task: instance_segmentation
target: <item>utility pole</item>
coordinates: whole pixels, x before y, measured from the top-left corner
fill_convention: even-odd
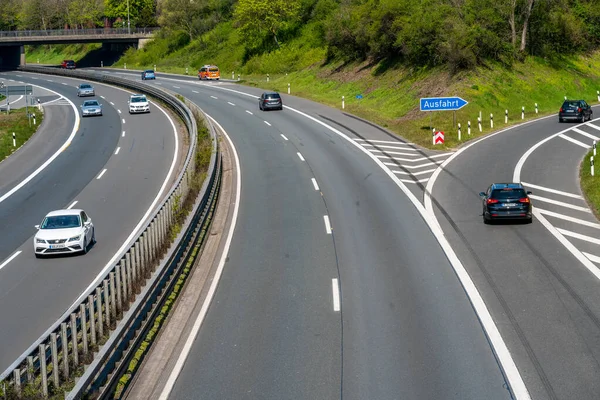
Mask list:
[[[128,34],[132,33],[130,31],[130,19],[129,4],[129,0],[127,0],[127,20],[128,30]]]

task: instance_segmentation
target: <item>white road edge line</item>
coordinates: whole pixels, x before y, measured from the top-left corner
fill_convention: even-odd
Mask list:
[[[20,250],[16,252],[5,261],[1,264],[0,265],[0,270],[10,263],[13,260],[20,254],[23,252]]]
[[[288,141],[289,139],[283,134],[281,134],[281,136],[284,140]]]
[[[96,179],[98,180],[102,178],[102,176],[106,173],[107,169],[103,169]]]
[[[269,122],[265,121],[263,121],[266,125],[271,126],[272,126]]]
[[[575,139],[570,137],[563,134],[560,134],[557,136],[568,141],[579,146],[584,148],[589,149],[591,146],[584,143]]]
[[[553,217],[571,222],[582,225],[598,229],[600,229],[600,224],[572,217],[558,213],[543,209],[538,208],[540,207],[534,207],[542,214],[547,215]]]
[[[297,154],[298,156],[301,161],[305,161],[305,160],[301,153],[299,152],[297,152]]]
[[[113,107],[115,105],[114,102],[110,102],[110,103]]]
[[[117,155],[119,154],[120,148],[121,147],[117,147],[117,148],[114,154]]]
[[[586,207],[578,206],[552,199],[532,194],[528,196],[532,199],[564,207],[583,212],[590,213],[592,213],[590,209]]]
[[[338,280],[339,279],[336,278],[332,279],[332,283],[333,303],[333,308],[335,312],[339,312],[340,310],[340,292],[339,287]]]
[[[517,400],[527,400],[531,399],[522,377],[484,301],[471,278],[447,240],[434,215],[427,210],[405,184],[400,181],[391,170],[359,143],[330,125],[297,109],[284,105],[285,108],[298,114],[324,127],[346,140],[373,160],[392,180],[405,194],[413,204],[430,228],[455,271],[469,298],[473,307],[479,318],[499,361],[513,394]],[[256,99],[258,96],[240,91],[219,86],[213,86],[214,89],[236,93]],[[446,164],[463,151],[480,140],[464,147],[449,157],[442,165]],[[533,120],[507,128],[511,129],[531,123]],[[430,177],[426,192],[430,192],[432,181]],[[438,174],[442,168],[437,168],[433,175]],[[490,137],[502,132],[500,131],[482,138]],[[541,119],[556,117],[552,115]],[[166,400],[166,398],[161,396],[161,400]],[[431,198],[429,202],[431,207]]]
[[[578,199],[583,200],[583,197],[579,195],[554,189],[536,185],[531,183],[521,182],[521,184],[527,187],[534,189],[545,191],[551,193],[562,195],[564,196]]]
[[[120,115],[122,113],[120,109],[117,110]]]
[[[328,216],[326,215],[323,216],[323,217],[325,225],[325,229],[327,234],[332,234],[332,231],[330,221]]]
[[[224,268],[231,244],[233,235],[237,220],[240,202],[241,190],[241,172],[239,158],[234,144],[227,133],[216,120],[207,115],[220,129],[228,141],[235,159],[235,166],[237,174],[236,195],[235,204],[231,223],[224,248],[221,254],[221,258],[205,300],[191,330],[163,389],[158,400],[167,400],[191,350],[193,344],[201,327],[213,298]]]
[[[313,184],[315,190],[318,191],[319,191],[319,187],[317,182],[315,178],[311,178],[311,180]]]
[[[67,208],[68,209],[72,209],[78,202],[79,201],[74,201],[74,202],[70,204]]]

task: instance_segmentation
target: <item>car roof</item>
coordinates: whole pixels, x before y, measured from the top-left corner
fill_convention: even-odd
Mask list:
[[[154,70],[148,69],[149,70],[144,70],[144,72],[147,72],[154,73]]]
[[[264,95],[270,95],[275,94],[279,95],[279,93],[277,92],[271,91],[267,91],[262,94]]]
[[[91,86],[91,84],[87,83],[82,83],[81,82],[80,87],[85,86]]]
[[[71,215],[78,215],[84,210],[80,209],[63,209],[59,210],[55,210],[50,212],[45,216],[47,217],[52,216]]]
[[[99,103],[97,99],[92,99],[88,100],[85,100],[83,104],[90,103]]]
[[[143,98],[147,97],[143,94],[133,94],[129,97],[145,97]]]
[[[491,186],[492,190],[497,189],[508,189],[506,188],[515,189],[524,189],[523,185],[520,183],[493,183]]]

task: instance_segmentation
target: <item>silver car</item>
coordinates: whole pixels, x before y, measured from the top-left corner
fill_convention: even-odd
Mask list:
[[[80,97],[91,96],[95,96],[95,91],[93,86],[89,84],[79,84],[77,91],[77,96]]]
[[[102,116],[102,104],[101,104],[96,100],[87,100],[81,105],[82,115],[83,117],[88,116]]]

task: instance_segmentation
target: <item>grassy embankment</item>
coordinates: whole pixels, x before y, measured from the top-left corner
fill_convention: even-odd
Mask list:
[[[29,64],[38,64],[36,63],[45,64],[58,65],[65,59],[73,59],[77,62],[93,51],[101,48],[101,44],[95,43],[91,43],[89,44],[50,45],[32,46],[26,46],[26,62]]]
[[[22,109],[11,110],[10,114],[7,115],[5,111],[0,112],[0,161],[4,160],[7,157],[26,142],[35,132],[37,128],[41,123],[43,119],[43,113],[36,112],[36,125],[30,125],[24,108]],[[15,132],[16,142],[16,148],[13,144],[12,132]]]
[[[598,159],[600,159],[600,153],[597,152],[597,154],[594,158],[594,165],[595,173],[592,178],[591,173],[590,158],[593,154],[591,150],[584,158],[581,164],[580,171],[580,182],[581,188],[596,217],[600,219],[600,173]]]

